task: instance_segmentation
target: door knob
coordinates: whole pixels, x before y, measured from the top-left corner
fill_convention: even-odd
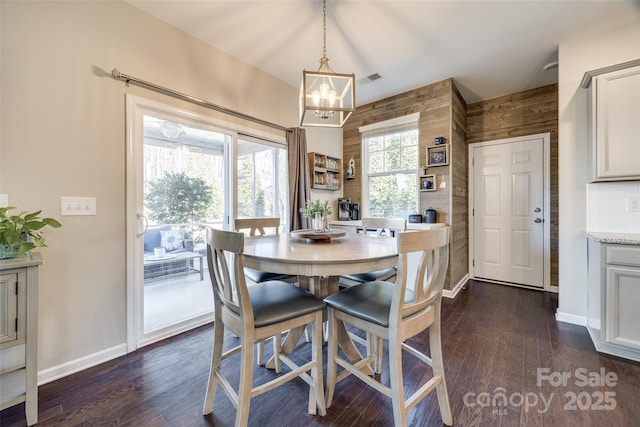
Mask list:
[[[544,221],[543,219],[539,218],[535,218],[534,221],[536,223],[540,223]]]

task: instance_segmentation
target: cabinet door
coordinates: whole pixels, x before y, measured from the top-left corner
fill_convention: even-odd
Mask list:
[[[617,266],[608,266],[606,282],[606,341],[612,343],[634,348],[640,349],[640,313],[640,268]]]
[[[595,108],[593,116],[595,123],[595,128],[592,132],[595,137],[595,168],[596,180],[614,180],[637,179],[640,175],[640,145],[637,140],[640,133],[640,66],[596,76],[594,80],[595,98],[592,102],[591,108]]]
[[[17,340],[18,337],[17,332],[17,274],[7,274],[5,275],[0,275],[0,344]]]

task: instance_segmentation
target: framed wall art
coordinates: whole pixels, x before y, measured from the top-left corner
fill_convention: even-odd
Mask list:
[[[448,144],[427,147],[427,161],[429,167],[435,166],[439,166],[448,165],[449,161]]]

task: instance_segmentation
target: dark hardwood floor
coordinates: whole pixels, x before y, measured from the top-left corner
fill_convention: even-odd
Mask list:
[[[600,426],[635,427],[640,425],[640,364],[600,354],[595,351],[585,328],[555,321],[558,295],[473,281],[453,300],[443,299],[443,348],[448,388],[455,426]],[[219,389],[211,416],[204,417],[201,412],[207,379],[212,339],[212,326],[207,326],[144,348],[128,355],[40,387],[38,426],[232,426],[236,410]],[[255,398],[251,405],[250,426],[389,426],[393,425],[390,400],[351,377],[337,384],[335,399],[325,418],[306,414],[308,388],[300,379]],[[442,426],[434,392],[409,413],[408,422],[410,426]],[[414,390],[431,372],[408,356],[405,368],[405,390]],[[9,427],[26,425],[22,404],[0,412],[0,426]],[[609,386],[592,383],[582,385],[583,376],[597,382],[602,372],[609,377]],[[255,376],[256,380],[272,377],[275,373],[258,367]],[[428,346],[427,336],[412,340],[413,346]],[[563,373],[570,375],[565,385],[553,383]],[[297,353],[306,357],[310,344],[302,344]],[[549,371],[539,384],[537,369]],[[225,367],[237,371],[237,363],[232,360]],[[615,375],[617,380],[613,386],[610,378]]]

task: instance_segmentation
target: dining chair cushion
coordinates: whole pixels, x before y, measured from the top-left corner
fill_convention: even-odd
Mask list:
[[[254,284],[248,287],[248,291],[253,309],[255,327],[262,327],[281,322],[323,309],[327,306],[323,301],[301,288],[285,282],[271,281]]]
[[[252,282],[257,283],[274,280],[287,280],[291,278],[291,275],[275,273],[267,272],[254,269],[246,267],[244,267],[245,274]]]
[[[395,285],[396,284],[384,281],[373,281],[351,287],[326,297],[324,300],[328,305],[340,311],[359,318],[385,327],[389,327],[389,315],[393,292]],[[414,297],[413,291],[407,289],[405,292],[405,303],[413,301]]]
[[[357,274],[344,275],[340,277],[340,285],[345,286],[353,286],[362,283],[373,281],[385,281],[397,274],[397,269],[392,267],[387,269]]]

